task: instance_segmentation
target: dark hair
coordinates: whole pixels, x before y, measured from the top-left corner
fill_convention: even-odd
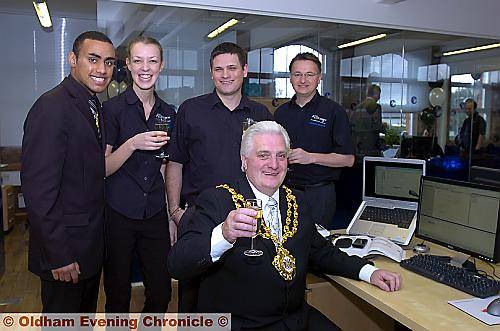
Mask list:
[[[319,73],[321,73],[321,63],[316,55],[313,54],[309,52],[306,52],[302,53],[298,53],[291,61],[289,66],[289,70],[291,73],[293,64],[296,61],[303,60],[307,60],[311,61],[315,63],[318,69]]]
[[[372,97],[376,95],[380,97],[381,91],[381,89],[379,85],[373,84],[369,86],[368,85],[367,91],[367,95],[368,97]]]
[[[105,34],[98,31],[87,31],[82,33],[81,33],[75,40],[73,44],[72,50],[76,57],[78,58],[80,49],[84,41],[88,39],[90,40],[94,40],[108,43],[112,45],[114,44],[112,42]]]
[[[469,103],[473,103],[473,109],[476,110],[477,108],[477,103],[474,99],[470,98],[468,98],[464,100],[464,107],[465,105],[465,104]]]
[[[154,38],[140,35],[136,37],[129,42],[127,49],[127,56],[130,60],[131,52],[131,50],[134,45],[138,43],[149,44],[151,44],[157,46],[160,52],[160,58],[162,63],[163,61],[163,49],[159,41]]]
[[[218,45],[212,50],[210,58],[210,67],[211,69],[213,65],[213,61],[216,56],[224,54],[236,54],[238,57],[241,66],[244,67],[247,63],[247,53],[238,45],[234,43],[229,42],[225,42]]]

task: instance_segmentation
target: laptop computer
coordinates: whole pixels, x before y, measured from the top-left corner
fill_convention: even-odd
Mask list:
[[[374,237],[383,237],[401,245],[408,245],[415,230],[416,226],[420,182],[421,176],[425,174],[426,165],[425,160],[411,159],[400,159],[377,157],[365,157],[363,161],[363,200],[347,229],[348,235],[366,235]]]

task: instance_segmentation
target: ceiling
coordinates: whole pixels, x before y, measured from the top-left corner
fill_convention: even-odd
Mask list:
[[[489,43],[487,40],[418,32],[404,31],[365,26],[322,22],[215,11],[129,3],[104,0],[46,0],[52,15],[57,16],[92,19],[97,21],[97,27],[108,34],[115,45],[126,45],[131,38],[141,34],[149,35],[157,39],[166,47],[177,47],[196,48],[209,46],[212,42],[204,36],[234,16],[241,21],[235,28],[238,34],[238,42],[246,43],[245,48],[255,49],[265,47],[277,47],[294,42],[299,42],[313,46],[318,44],[322,51],[336,51],[338,44],[382,33],[390,34],[388,38],[356,48],[356,53],[372,54],[393,51],[401,52],[401,47],[404,43],[406,51],[432,46],[443,47],[443,49],[455,49],[466,46]],[[0,5],[0,12],[34,15],[31,0],[1,0]]]

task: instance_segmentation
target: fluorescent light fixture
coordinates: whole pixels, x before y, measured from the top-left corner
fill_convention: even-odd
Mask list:
[[[369,42],[386,37],[388,35],[384,33],[385,34],[381,34],[365,38],[351,42],[337,46],[340,49],[354,46],[365,43]]]
[[[239,22],[239,20],[233,18],[231,19],[220,26],[208,34],[207,37],[208,38],[212,39],[216,37],[222,33],[226,30],[233,26]]]
[[[461,54],[475,51],[479,51],[484,50],[496,48],[500,47],[500,43],[494,43],[496,44],[492,44],[475,47],[464,49],[446,52],[445,52],[441,55],[446,56]]]
[[[52,27],[52,24],[49,11],[47,5],[45,1],[39,2],[41,1],[33,1],[33,4],[41,25],[45,28],[49,28]]]

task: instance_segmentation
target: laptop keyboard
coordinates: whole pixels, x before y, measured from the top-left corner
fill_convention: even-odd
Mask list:
[[[417,211],[407,209],[397,208],[392,209],[388,208],[376,207],[370,206],[366,206],[360,218],[364,220],[383,223],[396,225],[401,228],[409,228],[410,225],[416,212]]]

